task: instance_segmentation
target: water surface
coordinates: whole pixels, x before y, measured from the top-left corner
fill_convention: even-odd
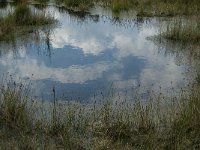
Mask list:
[[[55,27],[44,27],[36,30],[32,29],[29,35],[19,35],[15,42],[9,43],[1,43],[0,48],[0,74],[2,77],[6,73],[13,74],[16,80],[21,79],[32,81],[33,87],[33,92],[36,97],[48,100],[52,100],[52,90],[54,86],[56,90],[56,97],[59,98],[74,100],[88,101],[96,95],[101,95],[108,92],[112,87],[121,94],[126,93],[139,85],[146,87],[150,87],[159,90],[160,85],[164,89],[175,87],[179,88],[185,83],[185,66],[178,63],[176,55],[167,55],[162,52],[155,43],[146,38],[158,34],[158,29],[155,25],[158,19],[141,19],[137,18],[133,19],[120,18],[102,14],[95,14],[95,10],[92,14],[87,13],[81,14],[50,7],[46,9],[59,20],[59,25]]]

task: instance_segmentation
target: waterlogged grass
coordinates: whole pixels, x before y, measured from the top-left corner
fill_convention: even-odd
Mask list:
[[[180,17],[172,19],[170,22],[165,22],[165,23],[164,27],[161,27],[160,31],[160,35],[158,36],[161,36],[167,39],[175,41],[184,43],[199,44],[200,40],[200,20],[199,22],[200,17],[198,16],[193,16],[191,17]]]
[[[0,148],[33,149],[194,149],[199,147],[200,142],[200,95],[198,87],[194,87],[195,90],[188,95],[188,92],[184,91],[180,92],[179,96],[170,97],[165,97],[161,94],[152,94],[147,102],[142,102],[139,95],[136,95],[132,102],[125,101],[112,103],[110,100],[100,103],[95,103],[91,105],[83,104],[72,102],[62,102],[54,101],[53,103],[32,101],[28,95],[29,92],[23,84],[18,84],[9,82],[11,83],[1,86],[0,113]]]
[[[73,9],[81,11],[84,11],[89,9],[96,5],[101,5],[99,6],[111,8],[111,10],[115,13],[120,13],[122,11],[127,11],[137,5],[134,4],[138,4],[137,0],[133,1],[127,0],[55,0],[55,3],[59,5],[63,6],[67,8]]]
[[[97,1],[91,0],[54,0],[54,2],[60,6],[63,6],[70,9],[75,10],[84,11],[96,5],[100,5],[101,6],[110,8],[114,13],[114,14],[118,14],[123,11],[135,10],[138,17],[151,17],[155,16],[164,17],[168,17],[177,16],[177,19],[173,19],[172,23],[167,23],[167,27],[166,30],[161,31],[161,36],[171,40],[186,42],[199,42],[200,36],[200,21],[199,23],[200,17],[199,18],[200,8],[200,2],[197,0],[139,0],[95,0]],[[23,0],[17,0],[16,3],[18,3],[18,10],[17,8],[14,16],[16,20],[20,25],[20,23],[24,24],[24,23],[33,25],[36,24],[47,24],[52,21],[50,18],[43,15],[42,16],[37,14],[33,15],[32,14],[29,8],[25,4],[29,1]],[[36,0],[37,4],[42,4],[42,8],[50,1],[46,0],[47,1]],[[0,37],[4,37],[3,31],[0,32]],[[78,12],[81,13],[83,12]]]
[[[158,16],[167,16],[188,15],[194,15],[199,14],[200,8],[200,4],[198,0],[56,0],[52,1],[59,5],[71,9],[81,10],[82,11],[87,10],[92,7],[96,5],[100,5],[104,7],[108,7],[112,9],[114,13],[120,13],[121,11],[136,10],[138,15],[139,16],[143,17]],[[14,0],[14,3],[17,4],[23,3],[23,4],[31,2],[36,2],[44,5],[50,1],[48,0],[34,0],[30,1],[24,0]]]
[[[54,18],[48,15],[49,14],[41,13],[32,13],[30,8],[28,6],[24,5],[19,5],[16,9],[13,15],[14,18],[17,25],[40,25],[51,24],[55,22]]]
[[[110,99],[104,102],[85,105],[77,102],[65,102],[55,101],[51,103],[34,100],[29,96],[29,86],[27,87],[23,84],[16,83],[11,81],[7,84],[0,84],[0,149],[94,149],[198,149],[200,145],[200,88],[196,85],[191,87],[193,90],[185,91],[183,90],[175,96],[169,97],[152,92],[147,102],[143,102],[139,93],[133,98],[132,102],[125,101],[113,103]],[[200,29],[199,18],[196,14],[199,10],[199,3],[195,0],[189,2],[186,0],[182,1],[178,0],[174,1],[167,0],[163,1],[159,0],[154,1],[148,0],[129,2],[131,1],[121,1],[113,0],[98,2],[105,4],[113,9],[113,11],[118,12],[138,6],[138,16],[155,16],[194,15],[190,20],[181,17],[174,20],[168,24],[165,29],[161,31],[161,36],[174,41],[191,42],[198,43],[200,39]],[[14,38],[17,29],[26,26],[33,26],[49,24],[54,22],[53,17],[47,17],[46,14],[33,14],[27,5],[19,4],[14,13],[4,18],[0,18],[0,39],[9,39]],[[85,9],[92,5],[89,0],[76,1],[69,0],[65,1],[59,1],[68,7]]]
[[[199,14],[200,8],[200,4],[198,0],[148,0],[55,0],[56,4],[58,4],[64,6],[68,8],[82,10],[86,10],[92,7],[92,6],[99,5],[105,7],[111,8],[111,10],[115,13],[119,13],[123,11],[136,10],[138,16],[143,17],[160,16],[164,17],[168,16],[187,15],[194,15]]]
[[[124,1],[118,0],[112,0],[110,1],[106,4],[105,5],[109,6],[112,10],[112,11],[116,13],[120,13],[122,11],[127,11],[131,9],[132,8],[133,8],[138,5],[138,2],[137,1],[133,1],[125,0]]]
[[[15,33],[27,26],[40,26],[44,25],[51,24],[55,23],[56,21],[53,17],[48,14],[44,13],[46,12],[39,13],[35,12],[33,13],[29,7],[30,6],[28,6],[24,4],[21,4],[17,6],[14,12],[14,13],[8,15],[8,16],[0,18],[0,40],[8,40],[14,37]]]
[[[6,39],[4,40],[8,39],[12,39],[14,35],[13,34],[14,30],[13,23],[14,23],[12,19],[8,18],[3,18],[5,19],[0,19],[0,39]]]
[[[151,0],[147,0],[140,3],[140,9],[141,9],[138,14],[140,16],[144,16],[148,15],[155,16],[161,16],[163,17],[174,16],[195,15],[199,13],[200,4],[199,1],[195,0],[187,1],[189,0],[164,0],[157,0],[153,1]]]
[[[157,16],[168,16],[187,15],[198,14],[199,12],[200,4],[198,0],[155,0],[132,0],[134,1],[128,0],[110,0],[110,1],[106,3],[113,9],[113,11],[120,11],[133,9],[137,11],[138,16],[144,17]],[[106,1],[102,0],[103,3]]]
[[[69,9],[77,10],[81,11],[85,11],[92,7],[94,5],[94,1],[88,0],[55,0],[55,3],[61,6],[63,6]]]

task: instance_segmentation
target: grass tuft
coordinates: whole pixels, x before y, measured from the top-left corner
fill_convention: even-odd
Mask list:
[[[184,18],[180,18],[182,17],[177,18],[166,24],[166,29],[162,31],[161,32],[161,36],[167,39],[168,39],[185,43],[199,43],[200,41],[200,25],[199,16],[194,16],[196,17]]]
[[[40,13],[36,12],[32,12],[29,6],[25,4],[18,4],[16,8],[14,12],[15,13],[10,14],[7,16],[0,18],[0,40],[10,40],[14,38],[16,32],[17,32],[16,28],[23,30],[24,27],[29,26],[40,26],[50,24],[54,24],[56,21],[53,17],[49,15],[44,12]]]
[[[33,149],[47,149],[51,147],[54,149],[64,148],[69,149],[125,149],[172,149],[197,148],[200,144],[200,138],[199,134],[200,130],[200,95],[198,86],[188,96],[188,92],[182,91],[181,90],[180,97],[165,97],[153,94],[152,95],[148,102],[145,103],[140,101],[139,96],[134,103],[125,101],[123,102],[112,104],[111,101],[107,101],[100,104],[88,105],[83,106],[82,104],[69,102],[58,102],[52,103],[48,102],[42,103],[38,101],[33,103],[27,93],[26,87],[21,84],[12,84],[10,83],[1,87],[0,124],[0,140],[1,138],[0,146],[1,148],[5,147],[5,143],[12,147],[20,149],[24,148]]]

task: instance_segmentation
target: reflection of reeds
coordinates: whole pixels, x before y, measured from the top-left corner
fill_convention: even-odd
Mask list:
[[[177,41],[197,43],[200,41],[200,24],[199,17],[191,17],[187,19],[185,18],[177,18],[170,22],[165,26],[167,26],[166,30],[163,31],[165,32],[161,32],[161,36],[162,36],[168,39]]]
[[[152,93],[149,98],[149,102],[144,103],[140,101],[140,96],[136,95],[133,102],[124,101],[112,103],[108,100],[100,104],[95,103],[92,105],[83,105],[78,103],[53,101],[55,102],[51,106],[51,102],[40,102],[30,101],[26,87],[22,84],[10,82],[7,84],[1,86],[0,124],[1,126],[0,130],[1,148],[9,147],[23,149],[21,148],[36,149],[40,148],[45,149],[51,148],[82,149],[137,149],[141,148],[146,149],[169,149],[191,147],[196,147],[200,138],[199,134],[200,130],[200,98],[198,87],[193,85],[191,94],[186,91],[182,90],[178,97],[166,97],[160,93],[158,94]],[[55,87],[53,92],[55,96]]]
[[[55,19],[52,17],[48,15],[44,12],[43,13],[39,13],[35,12],[36,13],[31,12],[31,10],[27,5],[23,4],[19,4],[16,8],[14,12],[15,13],[9,14],[9,15],[2,18],[0,18],[0,40],[5,40],[5,39],[9,40],[11,36],[12,38],[15,32],[16,28],[17,27],[21,27],[19,28],[23,29],[23,26],[38,26],[42,25],[51,24],[55,22]]]

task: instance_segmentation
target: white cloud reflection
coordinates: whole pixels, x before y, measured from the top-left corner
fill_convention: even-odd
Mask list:
[[[152,28],[143,26],[141,31],[134,29],[127,29],[119,28],[114,26],[110,26],[109,23],[105,24],[101,22],[97,24],[92,23],[88,25],[84,25],[80,27],[75,26],[66,19],[62,18],[63,24],[66,28],[57,29],[56,33],[53,39],[53,47],[57,48],[61,48],[66,45],[70,45],[81,49],[85,55],[89,54],[98,55],[105,52],[111,48],[115,48],[115,52],[112,53],[117,62],[129,56],[135,56],[144,59],[147,65],[143,69],[142,67],[138,83],[145,85],[153,83],[157,85],[169,85],[172,81],[176,85],[180,84],[182,80],[182,68],[176,65],[173,57],[158,56],[155,45],[151,41],[147,41],[146,37],[156,35],[156,28]],[[133,81],[131,80],[124,80],[120,75],[115,73],[112,78],[108,79],[116,81],[116,77],[120,83],[128,83]],[[122,84],[119,84],[119,86],[123,87]],[[133,84],[136,84],[135,80]]]
[[[140,32],[135,28],[126,29],[122,27],[115,27],[108,23],[101,22],[97,23],[84,24],[80,26],[70,21],[69,16],[62,16],[55,12],[55,16],[62,21],[62,28],[57,28],[52,36],[52,44],[53,48],[63,48],[67,45],[71,45],[72,47],[81,49],[85,56],[89,54],[97,56],[108,51],[108,50],[114,48],[114,53],[112,51],[113,61],[100,61],[85,65],[75,65],[64,68],[47,66],[43,61],[39,62],[37,58],[29,57],[24,46],[19,49],[20,59],[12,60],[14,54],[10,51],[7,56],[0,59],[0,66],[6,68],[9,73],[17,74],[19,77],[24,78],[33,76],[33,80],[45,80],[50,79],[62,83],[76,83],[83,84],[88,81],[97,79],[102,77],[104,73],[116,68],[122,71],[124,66],[121,61],[122,60],[129,56],[134,56],[145,61],[145,66],[140,67],[139,77],[133,76],[129,79],[124,79],[120,72],[109,72],[109,74],[104,80],[114,81],[117,87],[124,89],[139,84],[147,85],[153,83],[157,85],[169,85],[171,81],[178,85],[181,81],[182,72],[181,68],[176,65],[173,57],[159,56],[156,52],[154,44],[151,42],[146,40],[146,37],[154,35],[156,32],[156,28],[148,28],[144,26]]]
[[[114,67],[118,66],[119,68],[119,64],[116,62],[100,62],[83,66],[71,66],[67,68],[55,68],[48,66],[47,66],[43,63],[38,63],[37,59],[34,59],[26,57],[26,58],[13,61],[9,56],[5,58],[0,60],[0,64],[4,67],[6,67],[8,72],[11,74],[15,74],[18,76],[16,77],[26,78],[33,77],[30,79],[36,80],[40,80],[51,79],[51,80],[63,83],[77,83],[82,84],[87,81],[94,80],[101,77],[103,73],[109,70]]]

